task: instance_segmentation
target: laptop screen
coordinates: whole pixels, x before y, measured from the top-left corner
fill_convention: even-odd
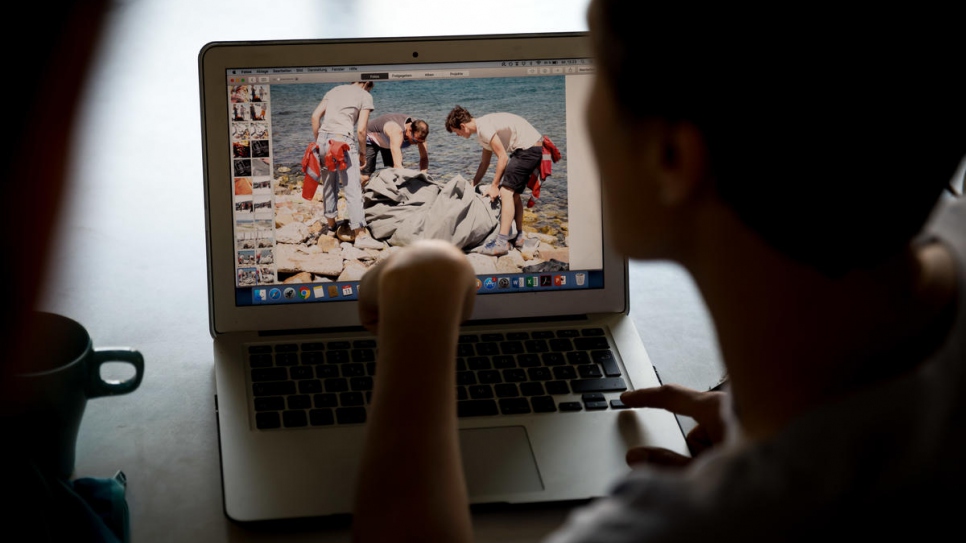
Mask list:
[[[369,65],[329,65],[322,58],[316,66],[227,66],[224,76],[230,146],[224,152],[230,157],[233,215],[235,306],[346,302],[358,299],[358,282],[371,265],[418,238],[440,238],[454,242],[467,253],[477,273],[478,295],[600,289],[604,281],[600,200],[590,150],[583,127],[583,111],[594,67],[590,58],[541,58],[492,61]],[[368,112],[366,148],[361,150],[354,127],[339,124],[337,106],[355,109],[342,117]],[[491,187],[500,161],[492,140],[496,137],[510,161],[501,173],[503,190]],[[451,132],[446,129],[447,118],[459,107],[471,121]],[[360,150],[367,159],[357,178],[351,169],[362,161]]]

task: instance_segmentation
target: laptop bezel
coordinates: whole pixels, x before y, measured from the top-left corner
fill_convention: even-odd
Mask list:
[[[211,42],[199,52],[204,183],[210,331],[212,335],[243,331],[285,331],[359,327],[357,302],[349,301],[247,306],[236,306],[232,190],[228,180],[232,178],[228,118],[228,97],[225,82],[226,69],[239,66],[256,67],[303,66],[317,64],[321,58],[338,58],[343,65],[388,64],[412,64],[416,52],[420,63],[590,57],[587,32],[525,35],[445,36],[402,38],[372,38],[345,40],[303,40],[256,42]],[[604,234],[603,251],[604,287],[599,289],[563,290],[481,295],[477,297],[472,320],[547,318],[592,313],[627,313],[628,306],[627,262],[608,245]],[[512,312],[505,303],[508,295],[513,297]],[[585,170],[596,176],[596,167],[590,167]]]

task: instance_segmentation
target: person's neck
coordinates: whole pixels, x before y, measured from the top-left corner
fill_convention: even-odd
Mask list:
[[[813,407],[873,382],[908,371],[937,347],[947,331],[956,288],[952,260],[947,251],[937,245],[911,251],[878,268],[832,279],[779,253],[740,223],[727,208],[712,210],[698,230],[693,258],[681,263],[691,272],[713,318],[738,417],[748,438],[767,438],[782,429],[792,418]]]

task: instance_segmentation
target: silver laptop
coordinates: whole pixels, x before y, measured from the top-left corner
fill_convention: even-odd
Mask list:
[[[358,282],[370,265],[420,236],[449,239],[465,250],[478,274],[478,295],[472,319],[464,327],[454,359],[463,462],[472,504],[523,503],[589,499],[601,495],[628,470],[623,458],[628,446],[648,444],[688,453],[677,418],[659,410],[627,410],[619,401],[620,391],[660,384],[645,349],[628,315],[627,262],[606,245],[598,180],[582,113],[595,72],[585,33],[563,34],[310,41],[210,43],[199,53],[210,318],[217,393],[217,408],[225,513],[237,522],[350,514],[373,379],[377,379],[377,342],[358,324]],[[388,112],[428,122],[428,170],[421,174],[416,144],[402,149],[402,167],[386,168],[381,156],[364,190],[365,212],[373,238],[362,244],[327,233],[320,194],[305,178],[302,161],[313,139],[310,115],[325,93],[337,85],[374,80],[372,120]],[[471,184],[482,154],[476,138],[464,139],[444,130],[445,115],[458,104],[476,117],[505,111],[523,117],[557,149],[558,157],[545,144],[544,172],[535,171],[524,197],[523,245],[500,257],[480,255],[480,246],[497,234],[499,210]],[[340,219],[346,215],[344,193],[340,192]],[[495,159],[481,185],[492,182]]]

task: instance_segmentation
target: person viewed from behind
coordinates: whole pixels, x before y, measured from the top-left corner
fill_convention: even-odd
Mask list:
[[[585,116],[601,180],[609,241],[630,259],[674,261],[690,273],[709,310],[729,379],[726,393],[700,392],[673,385],[625,392],[621,398],[630,407],[666,409],[696,418],[691,458],[648,447],[627,451],[633,470],[606,496],[576,510],[547,540],[552,543],[658,541],[812,541],[828,538],[932,540],[955,532],[966,501],[960,490],[966,479],[966,250],[966,199],[959,197],[966,144],[966,104],[953,76],[962,64],[954,18],[930,18],[928,36],[897,40],[894,30],[913,26],[909,13],[885,14],[869,25],[868,14],[794,12],[773,26],[741,11],[689,13],[664,6],[629,18],[630,1],[592,0],[589,16],[596,71]],[[393,540],[472,540],[452,394],[453,360],[459,322],[472,307],[472,277],[462,255],[445,246],[424,244],[396,254],[364,277],[362,320],[380,336],[380,356],[354,524],[356,541],[379,541],[389,526]],[[413,365],[434,376],[413,419],[402,373]],[[414,319],[428,352],[416,357],[405,350]],[[427,461],[399,467],[400,450]],[[448,282],[428,274],[444,269]]]

